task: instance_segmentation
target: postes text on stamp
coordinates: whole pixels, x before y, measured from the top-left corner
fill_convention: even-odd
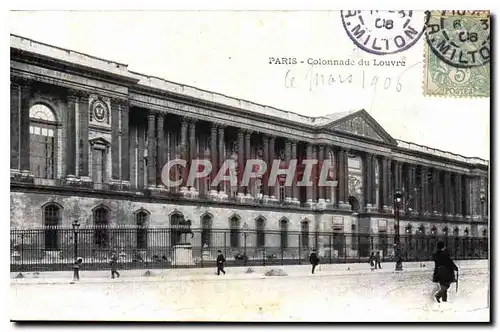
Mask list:
[[[341,13],[342,23],[350,39],[360,48],[367,52],[378,55],[392,54],[406,50],[415,44],[420,38],[424,31],[426,18],[424,12],[412,11],[386,11],[372,10],[368,11],[352,10],[343,10]]]
[[[424,94],[438,96],[461,97],[489,97],[490,93],[490,21],[489,12],[477,11],[433,11],[428,13],[428,20],[426,24],[426,41],[424,59]]]

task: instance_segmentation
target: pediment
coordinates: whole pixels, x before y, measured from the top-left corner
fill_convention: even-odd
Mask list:
[[[361,110],[341,118],[325,125],[326,128],[334,132],[340,132],[345,134],[358,136],[382,142],[396,145],[397,143],[365,110]]]
[[[106,148],[110,146],[110,142],[109,142],[105,139],[101,137],[97,137],[95,138],[90,140],[89,142],[91,146],[98,148]]]

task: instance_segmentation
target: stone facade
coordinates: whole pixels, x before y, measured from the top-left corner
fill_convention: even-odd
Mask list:
[[[96,209],[106,209],[106,225],[137,225],[136,211],[148,211],[147,227],[171,227],[171,214],[176,211],[194,221],[193,228],[202,228],[201,217],[209,215],[212,228],[229,229],[231,219],[236,215],[241,228],[244,222],[253,230],[257,217],[263,217],[266,230],[281,230],[281,220],[286,220],[288,231],[303,231],[302,222],[306,221],[309,231],[379,234],[395,234],[394,192],[402,191],[400,233],[421,229],[428,234],[435,227],[440,235],[444,229],[457,229],[461,236],[474,232],[488,232],[488,162],[478,158],[469,158],[393,139],[365,110],[316,118],[307,117],[130,72],[125,65],[46,45],[11,35],[11,228],[31,228],[47,226],[46,206],[57,207],[57,214],[49,223],[69,227],[73,219],[89,226],[96,224]],[[161,180],[163,164],[177,158],[187,159],[208,158],[216,169],[227,159],[235,159],[241,172],[245,159],[258,158],[267,162],[311,159],[316,158],[330,164],[337,186],[323,187],[315,185],[305,188],[293,184],[285,188],[280,179],[275,187],[266,185],[268,174],[244,187],[233,188],[226,184],[210,187],[210,179],[199,179],[193,187],[165,188]],[[325,239],[318,239],[316,245],[327,245]],[[315,168],[312,176],[318,176],[320,170]]]

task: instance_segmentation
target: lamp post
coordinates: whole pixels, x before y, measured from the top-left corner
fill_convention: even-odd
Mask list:
[[[246,247],[247,246],[246,243],[248,229],[248,225],[245,221],[243,225],[244,241],[244,255],[243,260],[244,258],[244,264],[246,267],[247,262]]]
[[[396,260],[395,271],[403,271],[402,258],[401,254],[400,233],[400,206],[402,198],[402,194],[401,191],[397,190],[394,195],[395,211],[396,226],[395,237],[395,258]]]
[[[74,220],[72,223],[73,232],[74,238],[74,258],[75,262],[78,256],[77,252],[78,250],[78,239],[77,234],[78,236],[78,230],[80,226],[78,220]]]

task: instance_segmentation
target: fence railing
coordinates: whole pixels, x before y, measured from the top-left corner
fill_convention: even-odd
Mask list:
[[[308,264],[308,258],[312,249],[316,247],[322,263],[340,263],[367,262],[371,253],[379,252],[383,261],[394,261],[394,235],[326,232],[302,232],[292,231],[225,229],[192,229],[186,234],[187,229],[179,227],[167,228],[150,228],[133,226],[113,227],[102,227],[76,228],[49,227],[30,229],[12,229],[10,233],[11,243],[11,271],[50,271],[70,269],[75,257],[82,257],[84,261],[83,269],[92,270],[108,269],[110,255],[114,250],[119,258],[120,269],[172,268],[185,267],[214,267],[218,249],[226,256],[228,266],[275,265]],[[431,260],[432,253],[436,250],[438,239],[444,241],[453,259],[488,259],[488,237],[471,237],[416,235],[400,235],[400,241],[404,261],[424,261]]]

